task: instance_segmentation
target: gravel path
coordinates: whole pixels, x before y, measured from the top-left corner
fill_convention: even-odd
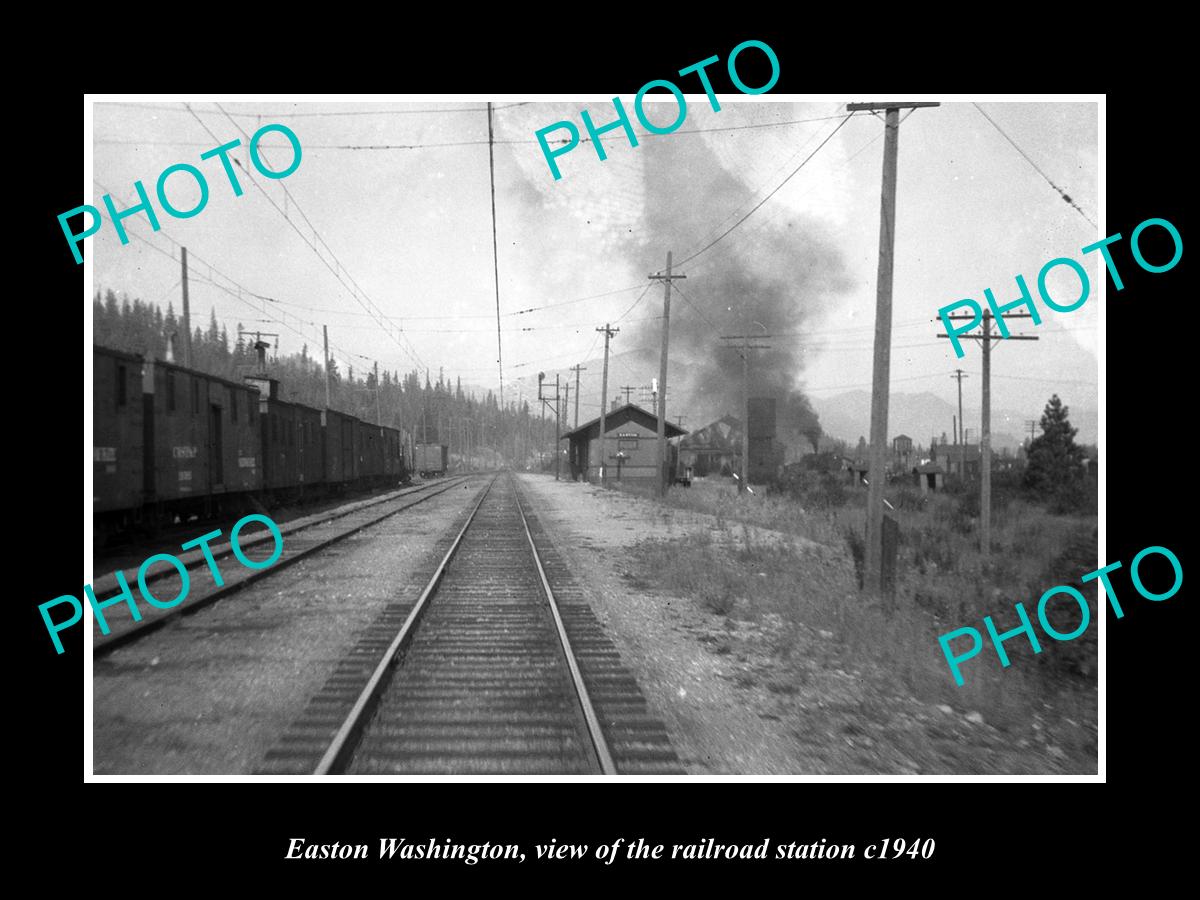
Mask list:
[[[695,602],[637,592],[626,580],[623,550],[648,539],[680,538],[688,532],[716,528],[712,516],[665,508],[634,496],[602,490],[590,484],[554,481],[541,476],[527,475],[521,477],[560,553],[570,561],[593,602],[593,608],[637,678],[655,714],[665,722],[676,750],[690,774],[796,774],[814,770],[815,762],[800,755],[789,729],[778,719],[765,718],[748,703],[744,691],[730,681],[737,660],[712,654],[700,636],[710,631],[714,617],[697,608]]]
[[[94,774],[229,774],[251,772],[274,741],[328,677],[333,666],[395,591],[410,590],[410,573],[432,549],[443,532],[485,482],[480,477],[468,488],[452,490],[362,531],[192,616],[180,618],[164,629],[94,662]]]

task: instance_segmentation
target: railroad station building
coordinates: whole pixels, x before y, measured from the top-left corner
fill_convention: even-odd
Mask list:
[[[614,480],[645,480],[653,484],[655,476],[658,417],[635,404],[627,403],[608,412],[605,418],[604,456],[606,460],[608,478]],[[601,456],[600,421],[598,417],[561,436],[568,442],[568,456],[572,480],[581,480],[596,483],[600,481],[599,467]],[[668,465],[673,472],[678,454],[677,445],[671,442],[686,434],[685,430],[666,421],[665,432],[668,443]]]

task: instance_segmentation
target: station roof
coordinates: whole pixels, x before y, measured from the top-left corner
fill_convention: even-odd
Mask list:
[[[657,432],[659,420],[657,416],[632,403],[628,403],[607,413],[605,417],[605,428],[609,433],[632,421]],[[599,416],[569,432],[564,433],[560,439],[570,440],[593,439],[599,437]],[[685,435],[687,431],[673,424],[668,420],[665,424],[665,434],[668,439]]]

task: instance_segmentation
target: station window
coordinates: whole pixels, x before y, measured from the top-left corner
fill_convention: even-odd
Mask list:
[[[168,412],[175,412],[176,408],[175,383],[175,376],[174,372],[167,371],[166,376],[166,399]]]
[[[118,364],[116,368],[116,403],[118,408],[125,406],[127,401],[126,389],[127,391],[126,381],[127,375],[125,365]]]

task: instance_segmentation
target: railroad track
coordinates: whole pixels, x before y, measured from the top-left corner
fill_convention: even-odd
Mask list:
[[[190,573],[203,571],[203,577],[195,575],[191,578],[192,590],[183,604],[170,610],[160,610],[147,604],[138,604],[144,618],[139,623],[108,616],[112,634],[101,637],[94,621],[93,659],[100,658],[159,629],[180,617],[192,614],[230,595],[368,527],[466,483],[469,479],[465,476],[398,493],[391,497],[352,504],[350,509],[283,527],[284,543],[280,558],[267,569],[253,570],[240,565],[220,566],[224,584],[219,586],[212,582],[203,555],[198,551],[182,555]],[[166,572],[146,579],[151,583],[161,581],[172,585],[162,590],[163,596],[170,596],[178,582],[174,569],[167,567]],[[94,587],[99,600],[117,593],[115,578],[96,579]],[[232,548],[227,544],[214,548],[214,559],[218,562],[232,558]],[[239,542],[244,549],[271,539],[268,531]],[[135,575],[126,577],[129,583],[136,585]],[[336,523],[326,532],[319,527]]]
[[[573,580],[561,572],[555,580],[567,586],[564,602],[547,577],[548,568],[561,569],[555,552],[521,502],[515,478],[505,475],[494,478],[439,548],[439,560],[415,600],[393,602],[364,633],[302,715],[267,755],[260,772],[278,774],[556,774],[683,773],[663,725],[651,716],[634,678],[625,670]]]

